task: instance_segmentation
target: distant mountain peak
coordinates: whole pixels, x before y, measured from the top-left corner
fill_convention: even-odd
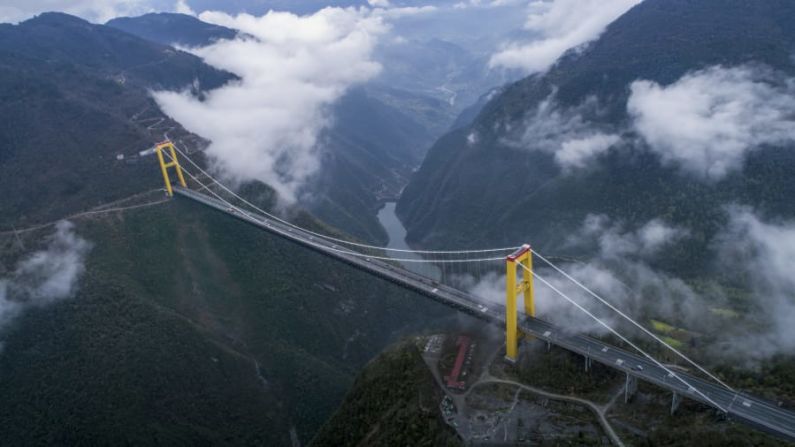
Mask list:
[[[70,24],[91,25],[91,23],[79,17],[62,12],[52,11],[54,12],[45,12],[23,22],[21,24]]]
[[[204,22],[193,16],[176,13],[151,13],[136,17],[124,17],[111,20],[106,25],[154,42],[167,45],[175,45],[193,47],[207,46],[219,40],[228,39],[233,39],[238,36],[238,32],[232,29]]]

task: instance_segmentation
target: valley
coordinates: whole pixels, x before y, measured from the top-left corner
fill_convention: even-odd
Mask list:
[[[139,14],[83,15],[70,6],[3,23],[24,7],[0,8],[0,376],[1,445],[626,445],[790,445],[788,420],[795,409],[795,283],[790,272],[795,254],[795,209],[792,204],[795,137],[795,7],[786,0],[643,0],[512,2],[267,2],[188,0],[164,8],[151,4]],[[175,142],[189,187],[167,197],[154,145],[164,140]],[[512,355],[512,320],[518,327],[518,355]]]

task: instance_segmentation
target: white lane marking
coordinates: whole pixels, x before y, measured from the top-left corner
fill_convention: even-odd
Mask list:
[[[752,404],[750,404],[752,403],[746,400],[745,399],[742,403],[743,406],[748,407],[750,408]]]

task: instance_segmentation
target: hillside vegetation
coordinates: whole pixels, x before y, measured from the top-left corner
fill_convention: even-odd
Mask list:
[[[183,89],[196,83],[203,88],[216,88],[235,77],[208,66],[197,57],[100,25],[94,25],[66,14],[46,13],[18,25],[0,24],[0,191],[0,230],[54,220],[91,207],[160,186],[163,182],[151,173],[157,168],[153,157],[134,159],[135,155],[163,138],[164,129],[172,128],[171,136],[176,138],[186,133],[181,127],[164,116],[149,95],[149,89]],[[116,160],[118,154],[127,156],[127,160]]]
[[[459,446],[461,442],[452,428],[445,424],[440,414],[439,405],[443,395],[413,341],[406,341],[391,347],[367,365],[358,377],[338,410],[322,428],[310,444],[315,447],[328,446],[385,446],[400,445],[423,446]]]
[[[51,307],[32,310],[8,329],[0,370],[0,397],[9,404],[0,411],[5,439],[26,445],[57,443],[139,443],[147,439],[159,444],[190,444],[259,443],[284,446],[293,426],[301,440],[309,439],[339,404],[360,367],[402,331],[414,330],[449,312],[441,306],[215,212],[177,199],[162,205],[78,221],[77,233],[94,244],[76,297]],[[28,236],[26,246],[33,247],[44,232]],[[11,266],[15,250],[6,250],[3,264]],[[9,234],[5,245],[14,247],[14,236]]]

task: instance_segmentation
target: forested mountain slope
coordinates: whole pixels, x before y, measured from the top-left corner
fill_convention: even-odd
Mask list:
[[[666,160],[638,135],[636,117],[629,110],[634,81],[645,80],[650,92],[672,86],[689,73],[721,80],[756,72],[755,87],[767,80],[786,91],[795,70],[795,28],[789,25],[795,20],[795,4],[785,0],[754,2],[739,0],[645,0],[609,26],[602,36],[584,49],[572,51],[546,73],[534,75],[510,85],[487,105],[471,126],[449,133],[436,143],[402,195],[398,208],[413,242],[427,246],[477,246],[531,241],[538,247],[559,249],[570,233],[579,227],[587,214],[601,214],[629,223],[643,223],[655,217],[691,229],[688,253],[674,252],[671,256],[683,254],[680,265],[698,267],[711,237],[725,218],[725,206],[732,203],[752,204],[762,211],[779,216],[795,216],[794,193],[795,154],[789,142],[763,144],[747,153],[740,169],[729,171],[726,176],[705,179],[687,172],[688,167]],[[609,147],[568,170],[556,158],[568,138],[583,143],[594,136],[608,137]],[[583,156],[594,147],[582,144],[567,155]]]
[[[136,206],[163,201],[162,180],[154,157],[137,155],[165,136],[201,143],[162,114],[148,94],[151,89],[190,90],[198,96],[236,78],[212,68],[191,55],[106,27],[61,14],[45,14],[19,25],[0,25],[0,249],[0,395],[3,401],[1,445],[95,444],[288,445],[309,440],[342,399],[359,368],[403,331],[416,330],[451,311],[213,212],[177,199],[141,208]],[[75,234],[86,241],[85,264],[64,256],[69,272],[83,272],[72,294],[33,305],[26,289],[44,278],[21,274],[47,243],[53,227],[38,225],[92,209],[100,204],[134,209],[86,214],[73,220]],[[310,214],[296,209],[291,217],[320,231],[321,225]],[[273,192],[260,184],[255,190],[272,199]],[[134,201],[110,203],[136,194]]]
[[[186,133],[162,114],[147,92],[151,89],[181,89],[192,86],[198,95],[202,89],[216,88],[235,77],[208,66],[197,57],[100,25],[93,25],[75,17],[57,13],[47,13],[17,25],[0,24],[0,175],[0,227],[21,226],[51,220],[138,192],[160,186],[161,180],[149,174],[156,165],[153,158],[135,159],[135,155],[163,137],[165,129],[174,128],[173,138]],[[126,160],[117,160],[117,155],[124,155]]]
[[[140,37],[167,45],[175,45],[191,47],[205,46],[222,39],[233,39],[238,36],[238,32],[228,28],[204,22],[190,15],[173,13],[151,13],[137,17],[123,17],[110,20],[106,25]]]
[[[31,309],[11,324],[0,328],[4,348],[0,360],[0,396],[7,403],[0,412],[4,442],[26,445],[54,443],[143,443],[208,445],[227,444],[289,445],[291,428],[305,443],[338,406],[362,366],[401,333],[419,329],[434,319],[450,314],[446,308],[244,224],[190,202],[175,199],[157,206],[75,220],[77,234],[93,244],[75,297],[46,307]],[[0,279],[14,262],[34,250],[51,230],[47,229],[21,236],[26,247],[20,247],[13,233],[0,235]]]

